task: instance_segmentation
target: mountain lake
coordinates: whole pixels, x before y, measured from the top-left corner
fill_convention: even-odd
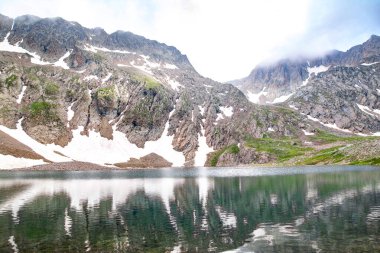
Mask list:
[[[29,171],[0,171],[0,252],[380,252],[380,168],[368,166],[311,166],[306,167],[272,168],[216,168],[162,169],[115,171]]]

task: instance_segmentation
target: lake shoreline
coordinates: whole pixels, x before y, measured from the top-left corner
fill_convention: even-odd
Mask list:
[[[111,164],[107,166],[93,163],[85,162],[73,161],[71,162],[61,162],[45,164],[26,167],[9,169],[1,169],[0,171],[92,171],[109,171],[113,170],[122,171],[131,170],[150,169],[173,168],[183,169],[192,168],[197,168],[192,166],[188,167],[157,167],[153,166],[139,167],[118,167]],[[253,165],[237,165],[232,167],[239,168],[265,168],[290,167],[294,167],[294,166],[279,164],[255,164]],[[220,168],[228,168],[231,166],[224,166]],[[206,165],[201,167],[208,168]],[[215,168],[214,166],[209,168]]]
[[[81,171],[102,170],[106,171],[113,170],[127,170],[114,166],[104,166],[92,163],[84,162],[80,162],[74,161],[72,162],[68,162],[54,163],[46,164],[31,166],[32,167],[17,168],[5,170],[3,171]]]
[[[1,169],[0,171],[62,171],[124,171],[135,170],[152,169],[173,168],[184,169],[193,168],[197,168],[195,167],[149,167],[123,167],[123,168],[112,165],[107,166],[86,162],[73,161],[71,162],[65,162],[45,164],[32,166],[28,167],[9,169]],[[259,169],[266,168],[285,168],[298,167],[300,166],[281,164],[256,164],[251,166],[244,165],[232,166],[235,168],[255,168]],[[325,165],[328,166],[349,166],[344,164],[335,164],[333,165]],[[313,167],[317,165],[303,165],[300,167]],[[231,168],[227,166],[228,167],[219,167],[222,168]],[[208,167],[213,168],[215,167]],[[205,167],[203,168],[209,168]]]

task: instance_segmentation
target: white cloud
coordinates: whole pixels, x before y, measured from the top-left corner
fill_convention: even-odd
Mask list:
[[[270,0],[262,1],[240,0],[119,0],[112,1],[106,0],[2,0],[0,4],[0,13],[14,17],[25,14],[32,14],[43,17],[49,17],[60,16],[71,21],[77,21],[87,27],[103,27],[108,32],[119,30],[129,31],[177,47],[182,53],[187,54],[194,67],[202,74],[220,81],[225,81],[246,76],[258,62],[298,53],[310,54],[323,52],[332,48],[345,49],[352,45],[352,41],[363,41],[373,27],[380,27],[376,22],[372,27],[366,24],[376,18],[379,4],[371,0],[356,1],[334,0]],[[380,32],[378,28],[372,33]]]
[[[195,0],[191,1],[193,7],[189,10],[182,7],[183,0],[160,0],[159,10],[155,19],[154,37],[162,41],[166,41],[179,47],[183,52],[187,53],[191,61],[200,73],[222,81],[247,75],[256,63],[269,56],[272,49],[279,43],[286,41],[290,36],[294,36],[303,32],[305,27],[308,4],[308,1],[246,1],[240,0],[229,1],[211,0],[207,1],[201,0]]]

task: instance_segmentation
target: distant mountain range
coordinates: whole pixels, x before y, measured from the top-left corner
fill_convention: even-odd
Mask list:
[[[259,66],[246,78],[231,82],[235,85],[219,83],[198,74],[185,55],[175,48],[128,32],[118,31],[109,35],[101,28],[89,29],[61,18],[43,18],[27,15],[14,19],[0,15],[0,164],[1,169],[62,162],[80,161],[124,168],[130,167],[203,166],[228,166],[262,164],[372,163],[379,157],[380,143],[376,136],[380,134],[379,73],[380,50],[378,36],[372,36],[368,41],[345,52],[336,51],[326,56],[313,59],[283,60],[269,66]],[[320,152],[333,152],[327,159],[317,160]],[[371,146],[372,152],[362,152]]]
[[[262,64],[253,69],[249,76],[242,79],[236,80],[230,82],[243,91],[252,102],[262,104],[282,102],[288,98],[290,94],[296,91],[301,87],[306,86],[310,79],[315,75],[322,72],[326,72],[331,67],[337,66],[354,67],[363,64],[376,62],[380,61],[380,36],[372,35],[370,39],[364,43],[353,47],[345,52],[337,51],[333,51],[324,56],[311,58],[284,59],[272,64]]]

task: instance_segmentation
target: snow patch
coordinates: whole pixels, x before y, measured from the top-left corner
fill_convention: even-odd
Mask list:
[[[0,154],[0,170],[3,169],[7,169],[21,168],[33,166],[38,165],[44,164],[46,163],[42,160],[36,160],[32,159],[15,157],[11,155],[6,155]]]
[[[372,109],[366,106],[358,104],[356,104],[360,110],[369,115],[375,117],[379,117],[380,115],[380,110],[378,109]]]
[[[194,166],[204,166],[206,162],[207,158],[207,154],[214,151],[215,150],[211,147],[209,147],[206,140],[205,131],[202,125],[201,126],[201,134],[198,133],[198,148],[195,155],[194,162]]]
[[[90,75],[83,78],[85,79],[82,79],[86,81],[93,80],[99,80],[99,77],[98,77],[94,75]]]
[[[335,124],[325,123],[321,122],[320,120],[309,115],[307,115],[308,119],[313,120],[311,121],[317,122],[324,126],[334,129],[344,132],[348,133],[352,133],[353,132],[347,129],[344,129],[340,128],[334,123]]]
[[[304,134],[304,135],[309,136],[315,135],[315,134],[307,131],[303,129],[302,130]]]
[[[139,55],[140,59],[137,62],[135,61],[134,60],[130,62],[130,65],[145,72],[151,74],[149,75],[153,75],[152,70],[153,69],[158,69],[161,67],[168,69],[178,69],[178,67],[172,64],[165,63],[161,64],[156,62],[151,61],[149,56],[143,55]],[[175,81],[173,79],[172,81],[168,80],[169,84],[172,85],[172,84],[169,83],[173,83],[173,87],[174,86],[178,86],[178,83],[174,84]]]
[[[97,53],[97,51],[94,46],[86,45],[84,45],[84,49],[85,51],[89,51],[95,53]]]
[[[224,117],[222,113],[217,113],[217,116],[216,121],[218,121],[224,119]]]
[[[71,142],[65,147],[60,150],[59,151],[67,156],[74,158],[72,159],[88,162],[92,162],[100,164],[109,163],[125,162],[132,156],[128,156],[128,151],[135,154],[138,152],[137,146],[128,142],[124,134],[118,132],[114,132],[113,140],[109,140],[100,136],[100,134],[94,131],[90,130],[88,137],[80,134],[84,129],[81,125],[79,128],[73,131],[73,138]],[[103,155],[107,152],[107,156]],[[88,149],[89,146],[92,149]]]
[[[72,102],[68,108],[67,113],[68,124],[67,122],[67,127],[69,127],[69,123],[72,119],[73,118],[75,113],[72,109],[72,105],[73,106],[75,102],[73,102],[73,104]]]
[[[271,127],[268,127],[267,131],[272,132],[276,131]]]
[[[77,73],[82,74],[87,70],[85,69],[80,71],[74,71]]]
[[[362,63],[361,65],[365,66],[369,66],[374,65],[380,63],[380,62],[375,62],[371,63]]]
[[[285,102],[287,100],[295,93],[289,93],[291,94],[281,96],[274,99],[272,103],[271,101],[272,104]]]
[[[319,65],[321,66],[310,67],[312,68],[308,67],[307,70],[309,74],[308,78],[302,82],[301,88],[302,86],[306,86],[310,78],[313,73],[316,75],[318,75],[320,73],[324,72],[328,70],[330,66],[329,66]]]
[[[258,104],[260,103],[260,97],[262,96],[266,97],[265,96],[269,93],[265,91],[266,87],[264,87],[263,90],[258,93],[253,93],[249,91],[248,92],[248,100],[253,103]]]
[[[64,69],[69,69],[69,67],[65,61],[64,60],[69,57],[72,52],[72,50],[70,50],[64,54],[58,61],[53,64],[53,66],[58,67],[60,67]]]
[[[289,105],[290,108],[295,110],[299,110],[298,109],[297,107],[293,105]]]
[[[23,44],[23,39],[22,39],[16,43],[15,46],[19,47],[22,42]]]
[[[130,64],[135,68],[147,73],[151,75],[153,75],[153,73],[145,64],[141,65],[138,65],[134,62],[136,61],[131,61]]]
[[[2,42],[0,42],[0,51],[14,52],[17,53],[24,53],[28,54],[32,56],[31,61],[32,63],[40,65],[47,65],[52,63],[42,61],[40,56],[35,53],[33,53],[19,46],[19,42],[15,45],[11,45],[8,40],[9,35],[10,37],[10,32],[8,32],[6,36]]]
[[[219,107],[219,108],[226,117],[231,117],[233,114],[233,109],[232,105],[231,107],[226,107],[223,106]]]
[[[23,85],[22,88],[21,92],[18,97],[16,101],[19,105],[21,102],[27,87],[28,86]]]
[[[106,82],[111,78],[112,74],[113,73],[108,73],[106,77],[102,79],[102,83],[105,83]]]
[[[178,167],[183,166],[185,159],[183,153],[175,150],[172,144],[174,136],[168,136],[169,119],[161,136],[157,141],[147,141],[144,148],[139,148],[128,140],[125,134],[116,130],[116,125],[113,126],[113,141],[100,136],[100,133],[90,130],[88,137],[80,134],[80,132],[84,130],[83,126],[78,127],[78,129],[72,131],[73,135],[72,141],[65,147],[56,146],[52,144],[49,144],[50,147],[55,149],[61,153],[75,160],[100,164],[108,164],[112,163],[125,162],[132,158],[140,158],[151,153],[155,153],[161,156],[173,164],[173,166]]]
[[[313,68],[308,67],[307,69],[308,69],[309,74],[313,74],[314,73],[316,75],[320,74],[318,73],[326,72],[329,68],[331,66],[318,65],[320,66],[311,67]]]
[[[100,51],[112,53],[127,54],[136,54],[129,51],[123,50],[113,50],[103,47],[98,47],[91,45],[87,44],[85,45],[84,46],[84,50],[89,51],[95,53],[97,53],[97,51]]]
[[[163,67],[167,69],[177,69],[179,68],[175,65],[166,63],[162,65],[164,66]]]
[[[118,67],[132,67],[130,65],[124,64],[117,64]]]
[[[200,112],[202,116],[204,116],[205,108],[201,106],[198,106]]]

